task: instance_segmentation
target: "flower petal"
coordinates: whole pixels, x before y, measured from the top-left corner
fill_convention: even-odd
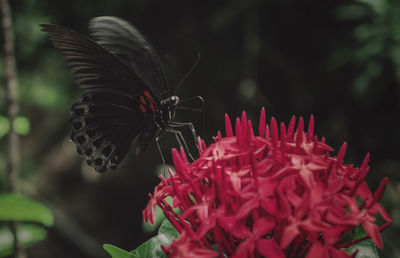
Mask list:
[[[259,239],[258,241],[257,239],[256,245],[257,251],[262,255],[267,258],[284,258],[285,256],[284,252],[283,251],[276,242],[271,239]]]

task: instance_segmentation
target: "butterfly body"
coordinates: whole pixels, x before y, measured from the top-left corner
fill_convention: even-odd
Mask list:
[[[160,60],[153,47],[134,27],[122,19],[114,17],[96,17],[90,21],[89,26],[92,39],[66,28],[56,25],[42,24],[42,30],[49,33],[49,37],[55,47],[60,50],[72,72],[78,85],[83,91],[83,95],[72,105],[70,121],[72,128],[71,139],[76,145],[78,153],[85,157],[87,163],[98,171],[103,172],[110,168],[115,169],[125,156],[129,149],[133,140],[137,137],[136,146],[136,156],[141,155],[154,138],[169,127],[175,115],[175,108],[179,103],[179,98],[175,96],[169,96],[167,82],[165,78]]]
[[[171,97],[162,101],[161,102],[161,106],[155,109],[153,116],[154,121],[159,128],[162,129],[166,129],[170,121],[174,118],[175,114],[175,109],[171,108],[171,104],[173,108],[179,104],[179,100],[178,96],[171,96]]]

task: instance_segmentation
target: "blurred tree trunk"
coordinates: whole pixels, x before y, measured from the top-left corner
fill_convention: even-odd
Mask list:
[[[6,89],[8,109],[9,118],[11,123],[11,129],[9,133],[8,154],[6,173],[6,182],[9,192],[15,193],[19,192],[18,182],[20,154],[19,147],[19,138],[13,127],[13,122],[18,113],[17,88],[17,78],[15,61],[14,42],[12,27],[12,23],[10,7],[8,1],[9,0],[1,0],[2,23],[2,27],[4,35],[5,64],[6,68]],[[14,249],[15,251],[14,256],[18,258],[27,257],[24,251],[20,248],[17,236],[17,223],[12,222],[10,225],[14,240]]]
[[[4,36],[5,61],[6,71],[6,87],[9,119],[12,125],[14,120],[18,113],[17,86],[17,78],[14,47],[14,39],[12,29],[12,24],[10,8],[8,0],[1,0],[2,20],[2,24]],[[19,149],[19,138],[12,126],[9,135],[9,155],[7,167],[7,185],[9,192],[18,193],[19,189],[18,185],[20,152]]]

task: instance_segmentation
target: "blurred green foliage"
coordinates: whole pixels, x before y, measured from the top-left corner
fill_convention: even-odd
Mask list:
[[[17,133],[21,135],[26,135],[29,133],[30,129],[30,122],[28,118],[22,116],[17,116],[13,122],[13,127],[16,132]]]
[[[44,205],[34,200],[13,194],[0,193],[0,257],[6,257],[14,253],[13,235],[9,226],[7,223],[12,222],[16,222],[20,223],[16,227],[17,236],[19,245],[23,248],[27,248],[34,245],[46,237],[46,230],[43,226],[49,227],[53,225],[54,220],[52,212]]]
[[[19,222],[17,221],[36,223],[42,224],[45,226],[49,227],[53,225],[54,220],[53,216],[51,212],[47,207],[40,203],[29,198],[17,195],[11,194],[2,193],[0,196],[0,204],[1,208],[0,213],[0,221],[5,221],[9,222],[12,221]]]
[[[359,0],[352,4],[337,8],[336,14],[339,20],[359,23],[353,29],[353,35],[355,46],[339,49],[334,56],[331,64],[335,69],[348,63],[359,67],[359,72],[355,77],[353,83],[353,92],[357,99],[361,99],[366,96],[369,92],[374,91],[374,87],[387,87],[387,85],[378,85],[375,81],[380,79],[383,74],[384,65],[383,61],[389,61],[397,72],[400,68],[400,5],[397,1],[383,0],[379,1],[365,0]]]
[[[30,122],[28,118],[21,116],[17,116],[13,122],[13,127],[17,133],[18,134],[22,135],[26,135],[29,133],[30,129]],[[11,127],[10,122],[8,118],[0,115],[0,138],[1,138],[6,135],[7,135]]]
[[[20,244],[23,248],[27,248],[32,246],[45,239],[46,237],[46,229],[37,225],[29,224],[20,224],[17,229],[17,234]],[[8,227],[0,227],[0,257],[9,257],[14,251],[13,241],[13,237],[11,231]]]
[[[8,131],[9,133],[10,127],[10,122],[8,118],[4,116],[1,116],[0,114],[0,138],[4,137],[3,136],[7,135]]]
[[[326,137],[327,143],[337,150],[343,141],[349,142],[345,162],[359,166],[366,152],[371,152],[371,169],[367,179],[373,190],[384,175],[391,179],[383,202],[396,222],[383,233],[385,248],[382,252],[384,257],[395,257],[400,251],[395,240],[399,238],[399,190],[400,150],[400,2],[396,0],[278,1],[267,0],[191,1],[122,1],[85,1],[11,0],[15,35],[19,88],[20,120],[13,122],[15,127],[21,129],[21,182],[25,193],[42,198],[62,210],[62,222],[48,232],[48,238],[29,250],[31,257],[108,257],[99,243],[114,243],[126,250],[131,250],[150,237],[142,232],[141,212],[158,180],[154,174],[161,160],[154,144],[139,160],[130,152],[116,173],[97,174],[85,165],[68,139],[70,130],[68,124],[69,108],[80,94],[59,52],[52,47],[45,34],[40,31],[39,23],[61,24],[87,35],[87,22],[94,16],[113,15],[126,19],[138,27],[155,46],[165,64],[172,90],[188,71],[199,53],[201,57],[199,64],[177,92],[181,99],[201,95],[206,103],[205,142],[210,143],[217,130],[223,129],[225,112],[235,117],[244,109],[256,125],[259,109],[265,105],[269,117],[274,116],[280,121],[288,122],[292,114],[308,117],[313,113],[316,118],[316,134]],[[0,191],[4,189],[4,175],[7,152],[7,132],[11,125],[7,117],[7,103],[5,94],[4,59],[1,53],[0,65]],[[176,117],[176,121],[192,121],[198,130],[203,127],[200,114],[182,110]],[[170,148],[178,145],[167,133],[161,140],[162,151],[170,164]],[[191,146],[190,132],[184,131]],[[190,106],[198,107],[197,102],[188,102]]]

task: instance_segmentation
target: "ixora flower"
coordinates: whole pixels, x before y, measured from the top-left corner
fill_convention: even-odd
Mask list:
[[[161,182],[150,196],[149,204],[143,212],[145,220],[154,223],[154,208],[157,204],[163,211],[166,217],[181,235],[163,250],[171,257],[353,257],[341,249],[370,237],[380,249],[384,246],[379,232],[388,225],[391,219],[379,202],[388,181],[387,177],[382,180],[376,192],[372,193],[364,180],[369,170],[369,153],[359,168],[343,164],[347,144],[344,143],[336,157],[329,154],[334,150],[314,134],[314,117],[310,117],[307,132],[304,131],[304,119],[300,118],[295,129],[296,120],[293,116],[287,128],[283,122],[279,126],[274,118],[266,125],[265,109],[261,109],[258,136],[254,135],[252,126],[244,111],[241,119],[236,119],[234,135],[229,117],[225,115],[226,137],[222,137],[220,131],[208,148],[199,137],[198,142],[200,157],[190,165],[183,150],[171,150],[176,171],[169,170],[170,178],[161,177]],[[361,225],[367,234],[365,238],[353,242],[343,243],[342,235]],[[378,212],[387,223],[378,228],[374,216]],[[165,197],[172,197],[172,205],[166,202]]]

